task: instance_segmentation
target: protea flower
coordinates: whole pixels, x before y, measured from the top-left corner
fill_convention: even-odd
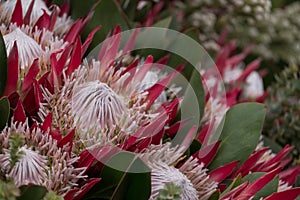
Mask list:
[[[186,200],[186,199],[195,200],[199,199],[201,196],[201,199],[207,199],[216,191],[217,187],[217,183],[209,179],[209,175],[207,173],[208,170],[205,168],[203,163],[198,164],[198,159],[191,157],[186,160],[182,163],[178,164],[184,157],[183,155],[184,151],[183,147],[178,147],[172,148],[170,143],[166,143],[162,145],[151,146],[143,152],[140,156],[147,164],[151,169],[151,177],[152,193],[150,199],[155,199],[158,195],[160,191],[164,188],[165,184],[169,183],[173,183],[181,189],[181,199]]]
[[[227,110],[231,107],[241,102],[249,101],[262,102],[266,97],[267,93],[264,89],[262,78],[265,72],[256,71],[260,64],[260,60],[256,59],[244,67],[243,61],[252,49],[251,45],[241,53],[236,55],[232,55],[234,50],[236,49],[236,41],[232,41],[232,42],[224,46],[218,53],[215,59],[216,66],[223,80],[219,80],[208,70],[204,70],[201,72],[203,79],[203,83],[209,88],[213,88],[210,93],[206,90],[206,105],[203,119],[202,120],[202,124],[203,128],[198,139],[203,142],[205,138],[209,132],[214,131],[208,129],[214,124],[219,124],[223,118]],[[224,83],[226,96],[222,96],[221,87]]]
[[[7,53],[10,53],[15,43],[17,46],[19,57],[19,66],[20,78],[24,78],[25,75],[35,59],[38,59],[40,74],[43,74],[48,68],[50,64],[50,55],[55,51],[65,46],[66,41],[63,40],[63,36],[68,32],[62,32],[56,33],[57,27],[62,25],[59,23],[64,23],[64,27],[70,28],[72,24],[70,20],[63,22],[59,22],[61,11],[57,6],[54,6],[52,11],[50,11],[42,0],[32,1],[26,1],[16,0],[14,1],[2,1],[0,5],[1,7],[1,25],[0,29],[5,41]]]
[[[87,177],[83,175],[85,168],[78,168],[74,167],[74,163],[78,161],[79,157],[74,156],[70,154],[70,144],[62,145],[49,134],[49,132],[44,132],[41,128],[37,127],[30,129],[27,121],[23,123],[18,123],[16,122],[12,123],[10,127],[6,127],[0,134],[0,138],[2,149],[2,153],[0,154],[1,166],[1,170],[5,173],[7,178],[12,178],[17,186],[32,184],[45,186],[47,189],[55,191],[58,194],[65,194],[77,185],[77,181],[82,178]],[[24,142],[20,141],[18,143],[14,141],[16,136],[24,138]]]
[[[99,145],[112,144],[119,145],[123,149],[135,149],[138,142],[143,138],[150,139],[150,142],[159,143],[165,126],[171,120],[168,114],[177,108],[178,101],[170,102],[160,102],[156,101],[156,108],[152,106],[155,101],[161,94],[167,85],[177,73],[176,71],[151,84],[143,82],[143,78],[153,71],[148,72],[153,64],[153,59],[151,56],[147,57],[143,64],[139,64],[138,58],[127,66],[123,65],[117,65],[115,62],[120,55],[117,54],[121,36],[119,27],[117,27],[114,32],[112,39],[108,39],[99,55],[98,60],[94,60],[90,63],[85,60],[80,66],[71,66],[72,57],[67,69],[55,73],[62,74],[61,78],[54,74],[55,79],[49,80],[57,85],[52,92],[48,88],[44,88],[43,95],[46,101],[42,105],[39,114],[41,121],[45,119],[50,111],[53,115],[54,128],[64,127],[66,131],[76,127],[76,139],[84,141],[85,145],[90,146],[97,143]],[[69,67],[73,67],[74,72],[69,72]]]
[[[73,24],[69,18],[62,26],[62,19],[66,19],[67,6],[61,9],[54,5],[52,10],[46,9],[46,11],[37,19],[36,23],[30,23],[34,12],[39,13],[39,9],[44,9],[44,1],[24,1],[19,0],[15,1],[1,1],[1,11],[12,15],[11,16],[3,17],[0,28],[5,42],[8,58],[8,78],[6,88],[3,95],[9,97],[11,107],[15,108],[20,97],[24,108],[30,118],[36,118],[40,102],[42,98],[41,89],[39,85],[46,82],[45,78],[50,71],[65,59],[67,60],[72,48],[75,44],[77,35],[81,31],[89,17],[89,15],[85,18],[79,19]],[[83,54],[91,40],[91,35],[83,45],[82,52]],[[64,31],[54,31],[60,29],[54,27],[64,26]],[[24,8],[27,8],[25,16],[21,13]],[[33,6],[37,9],[33,11]],[[65,50],[65,54],[60,53]],[[61,60],[57,63],[57,59]]]

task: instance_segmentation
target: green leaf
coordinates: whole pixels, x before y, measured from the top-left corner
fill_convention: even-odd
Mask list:
[[[21,194],[17,199],[22,200],[40,200],[46,195],[47,191],[47,189],[46,188],[42,186],[36,186],[34,185],[30,186],[20,186]]]
[[[10,113],[10,107],[9,100],[7,98],[4,98],[0,99],[0,131],[4,129],[3,128],[7,125],[6,124],[8,121]]]
[[[239,165],[241,165],[251,154],[255,149],[258,143],[259,139],[261,133],[266,111],[264,105],[256,103],[245,103],[236,105],[230,109],[226,114],[223,128],[221,132],[220,138],[221,142],[220,147],[217,154],[215,158],[212,162],[209,167],[212,170],[233,161],[238,160],[240,161]]]
[[[165,28],[169,28],[172,21],[172,17],[170,17],[172,16],[168,17],[159,21],[156,23],[151,26],[153,27],[158,27]]]
[[[264,187],[257,193],[253,199],[254,200],[258,200],[262,197],[266,197],[276,192],[278,192],[277,191],[279,180],[277,175],[275,178]],[[261,172],[255,172],[251,174],[249,174],[242,179],[243,182],[249,181],[251,183],[253,182],[262,176],[266,174],[267,173]]]
[[[0,32],[0,98],[3,95],[5,88],[7,80],[7,66],[8,68],[7,60],[7,56],[6,49],[2,34]]]
[[[102,179],[83,199],[110,199],[115,200],[122,199],[126,200],[132,199],[147,200],[151,193],[151,177],[150,170],[135,154],[127,152],[120,152],[112,157],[106,164],[103,169],[100,175]]]
[[[91,44],[89,50],[93,49],[95,47],[103,41],[107,37],[108,33],[112,30],[118,25],[121,25],[122,31],[130,29],[131,25],[127,17],[121,8],[119,3],[115,0],[101,0],[95,8],[93,17],[89,22],[87,26],[84,30],[82,34],[83,38],[86,38],[90,32],[98,26],[102,24],[102,28],[98,31],[97,31]],[[72,17],[75,18],[81,17],[88,13],[89,9],[91,8],[93,4],[97,2],[96,0],[88,1],[71,1],[72,9]]]
[[[218,190],[212,194],[209,198],[208,200],[219,200],[220,194],[219,190]]]
[[[70,1],[71,9],[71,15],[73,19],[77,19],[83,17],[87,14],[94,4],[98,2],[100,0],[90,0],[88,1]],[[55,3],[59,5],[63,4],[62,3],[61,0],[56,0]]]

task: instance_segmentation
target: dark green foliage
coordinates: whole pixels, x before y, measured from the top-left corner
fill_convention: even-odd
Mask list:
[[[294,145],[295,147],[294,155],[297,156],[299,155],[300,145],[300,94],[300,72],[299,67],[293,66],[287,68],[282,71],[280,75],[276,76],[276,81],[269,89],[269,97],[267,101],[268,109],[264,130],[264,134],[273,140],[277,142],[282,146],[284,146],[287,144]]]

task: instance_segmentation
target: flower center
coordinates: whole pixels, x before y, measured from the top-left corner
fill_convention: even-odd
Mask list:
[[[115,125],[119,125],[122,118],[127,112],[127,108],[122,98],[117,94],[105,83],[98,81],[93,81],[95,82],[90,82],[80,85],[74,90],[72,98],[72,105],[71,112],[74,118],[75,123],[83,130],[87,130],[95,128],[99,129],[112,129]]]
[[[162,162],[156,162],[152,164],[155,165],[152,169],[151,181],[152,183],[152,197],[156,197],[161,189],[163,188],[164,184],[169,183],[173,183],[178,186],[182,189],[181,199],[184,200],[197,200],[198,198],[198,193],[189,179],[182,173],[176,168],[172,166],[168,166],[168,165]]]

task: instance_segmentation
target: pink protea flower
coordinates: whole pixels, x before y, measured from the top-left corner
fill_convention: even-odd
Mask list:
[[[53,31],[58,18],[59,8],[56,7],[51,11],[47,8],[44,2],[40,0],[36,1],[31,1],[23,0],[25,1],[16,0],[14,1],[2,1],[0,5],[1,9],[0,29],[5,41],[7,53],[10,53],[15,42],[18,48],[20,71],[24,73],[20,73],[21,77],[24,77],[32,63],[35,59],[39,59],[39,67],[41,71],[47,69],[50,63],[50,54],[66,45],[62,37],[65,33],[61,34],[57,34]],[[65,26],[71,28],[71,23],[66,23]]]
[[[57,6],[53,6],[51,10],[45,12],[38,18],[36,23],[30,23],[33,12],[39,13],[44,7],[44,1],[30,1],[30,6],[27,1],[16,0],[18,1],[2,1],[0,5],[1,7],[0,12],[10,13],[11,17],[1,19],[1,23],[0,28],[1,32],[4,37],[8,58],[8,72],[9,74],[5,91],[3,95],[9,97],[11,107],[15,108],[19,99],[20,99],[26,112],[30,118],[36,118],[39,107],[42,97],[40,84],[47,84],[48,80],[46,80],[49,72],[55,70],[59,63],[65,64],[63,61],[68,59],[69,55],[77,54],[80,48],[80,54],[85,52],[92,38],[92,33],[82,47],[77,48],[77,52],[72,52],[73,46],[78,43],[78,34],[82,29],[86,23],[89,17],[77,20],[74,24],[66,23],[62,25],[67,28],[65,32],[57,33],[55,31],[56,25],[61,25],[59,20],[65,16],[67,11],[66,6],[60,10]],[[22,10],[26,8],[26,13],[23,17]],[[70,62],[74,64],[73,57]],[[33,6],[37,9],[33,11]],[[77,58],[81,59],[81,55]]]
[[[1,20],[7,23],[10,23],[11,19],[13,15],[12,15],[17,6],[16,5],[16,4],[21,2],[22,6],[22,16],[19,17],[25,17],[26,13],[29,9],[32,9],[32,12],[29,19],[31,25],[34,25],[37,21],[43,14],[43,11],[47,13],[48,14],[50,14],[50,11],[46,5],[44,1],[40,0],[35,1],[33,7],[34,8],[30,8],[32,1],[33,0],[25,0],[19,1],[15,0],[12,0],[8,1],[2,1],[1,4],[2,11]]]
[[[140,64],[138,58],[127,66],[116,64],[116,62],[125,52],[119,55],[118,50],[121,35],[119,26],[114,30],[113,39],[108,39],[100,52],[98,60],[93,60],[90,64],[86,60],[71,73],[66,69],[61,71],[61,78],[53,79],[53,82],[57,84],[52,92],[47,88],[43,88],[43,96],[46,101],[41,104],[41,108],[39,112],[39,116],[42,122],[46,118],[49,113],[53,113],[53,125],[56,127],[65,127],[66,130],[76,128],[76,139],[84,141],[85,145],[91,146],[94,144],[100,145],[111,144],[118,145],[123,149],[129,149],[134,150],[137,143],[143,138],[156,143],[160,141],[166,124],[171,120],[168,118],[170,111],[178,108],[174,106],[180,102],[174,102],[174,104],[167,102],[157,102],[158,106],[156,108],[152,107],[155,101],[161,94],[167,85],[182,67],[180,67],[174,72],[161,78],[150,86],[143,83],[143,79],[149,72],[153,63],[153,59],[150,55],[144,62]],[[142,83],[145,88],[140,88]]]
[[[54,10],[49,9],[46,4],[43,0],[5,0],[0,3],[1,9],[1,16],[0,18],[1,22],[9,26],[9,24],[16,22],[19,26],[20,24],[28,25],[32,27],[41,25],[41,21],[40,23],[39,20],[49,18],[51,15],[55,17],[55,21],[52,21],[51,24],[52,28],[51,28],[55,35],[60,36],[64,35],[69,30],[73,23],[71,18],[67,16],[68,9],[69,5],[62,6],[62,9],[56,7]],[[52,13],[55,12],[55,15]],[[45,22],[48,23],[50,22]]]
[[[42,185],[44,181],[47,177],[47,172],[49,169],[46,158],[38,152],[31,149],[33,148],[29,148],[25,145],[20,147],[17,154],[21,154],[20,158],[13,167],[10,163],[11,157],[10,153],[8,149],[4,149],[4,154],[0,154],[1,168],[4,172],[8,172],[7,177],[13,178],[14,182],[17,187],[24,185],[33,184],[38,185]]]
[[[155,199],[161,189],[163,189],[164,185],[171,182],[175,184],[181,188],[182,192],[181,199],[186,200],[196,200],[200,198],[206,200],[216,191],[218,183],[212,180],[211,180],[203,163],[199,163],[197,158],[190,157],[182,163],[178,164],[182,160],[184,159],[184,147],[171,147],[171,143],[166,143],[161,145],[154,145],[144,150],[140,156],[145,163],[150,167],[151,171],[151,177],[152,193],[150,199]]]
[[[77,180],[87,177],[83,175],[86,168],[83,167],[79,168],[73,167],[79,158],[69,153],[71,148],[69,144],[63,145],[59,144],[48,132],[44,132],[41,128],[37,127],[29,128],[27,121],[23,123],[17,122],[12,123],[10,127],[6,127],[0,134],[0,143],[2,147],[2,152],[0,155],[1,165],[1,169],[8,177],[12,178],[17,186],[32,184],[35,184],[44,186],[49,190],[56,191],[57,194],[65,194],[70,190],[77,186]],[[12,155],[10,151],[12,147],[10,141],[13,134],[18,134],[24,138],[24,144],[21,144],[17,151],[19,157],[13,166],[11,163]]]

